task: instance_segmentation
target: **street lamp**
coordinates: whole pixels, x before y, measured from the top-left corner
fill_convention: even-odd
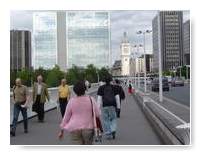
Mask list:
[[[99,84],[99,73],[100,72],[96,71],[97,75],[97,81]]]
[[[180,69],[179,74],[180,72],[179,76],[181,77],[182,76],[181,71],[182,66],[180,66],[176,67]]]
[[[137,58],[138,58],[138,88],[140,88],[140,63],[139,63],[139,57],[141,56],[139,55],[139,47],[142,47],[142,44],[138,44],[138,45],[133,45],[133,47],[137,48],[137,52],[136,52]],[[136,62],[136,57],[135,57],[135,62]],[[136,77],[136,73],[135,73],[135,77]],[[135,82],[136,82],[136,81]],[[136,83],[135,83],[136,84]]]
[[[188,69],[190,66],[191,65],[186,65],[186,78],[188,83],[188,77],[189,79],[188,73]]]
[[[160,30],[161,32],[160,21],[160,12],[158,11],[157,19],[158,25],[158,48],[159,62],[159,101],[162,102],[163,102],[163,93],[162,78],[162,67],[161,52],[161,35]]]
[[[144,91],[146,94],[147,89],[146,88],[146,57],[145,44],[145,35],[146,33],[150,33],[153,31],[151,30],[146,30],[142,31],[139,31],[135,33],[138,34],[143,34],[144,44],[143,48],[144,46]]]

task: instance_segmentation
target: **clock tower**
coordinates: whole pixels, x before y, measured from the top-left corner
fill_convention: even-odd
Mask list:
[[[131,46],[128,38],[126,32],[124,32],[124,33],[120,47],[121,53],[121,57],[122,69],[122,73],[120,73],[124,76],[130,75],[130,60],[131,50]]]

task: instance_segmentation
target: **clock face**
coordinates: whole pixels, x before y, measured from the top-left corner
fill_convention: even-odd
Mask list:
[[[129,53],[129,49],[128,48],[124,48],[124,53],[127,54]]]

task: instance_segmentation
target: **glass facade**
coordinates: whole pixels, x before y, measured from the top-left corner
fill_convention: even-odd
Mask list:
[[[97,67],[102,67],[109,66],[110,52],[110,27],[109,12],[103,11],[74,11],[70,12],[67,12],[66,16],[67,38],[67,63],[69,68],[73,65],[78,65],[76,66],[84,67],[88,65],[89,64],[93,64]]]
[[[33,40],[34,46],[33,45],[34,63],[34,68],[44,67],[45,68],[52,68],[57,62],[57,19],[56,12],[42,12],[38,13],[34,13],[33,16],[33,36],[34,36]]]

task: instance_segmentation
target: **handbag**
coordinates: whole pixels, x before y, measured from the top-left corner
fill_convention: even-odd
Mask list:
[[[97,117],[96,116],[93,103],[92,102],[91,98],[90,96],[90,100],[92,108],[92,114],[94,126],[94,130],[93,141],[97,142],[101,142],[102,140],[102,136],[103,130],[101,120]]]

